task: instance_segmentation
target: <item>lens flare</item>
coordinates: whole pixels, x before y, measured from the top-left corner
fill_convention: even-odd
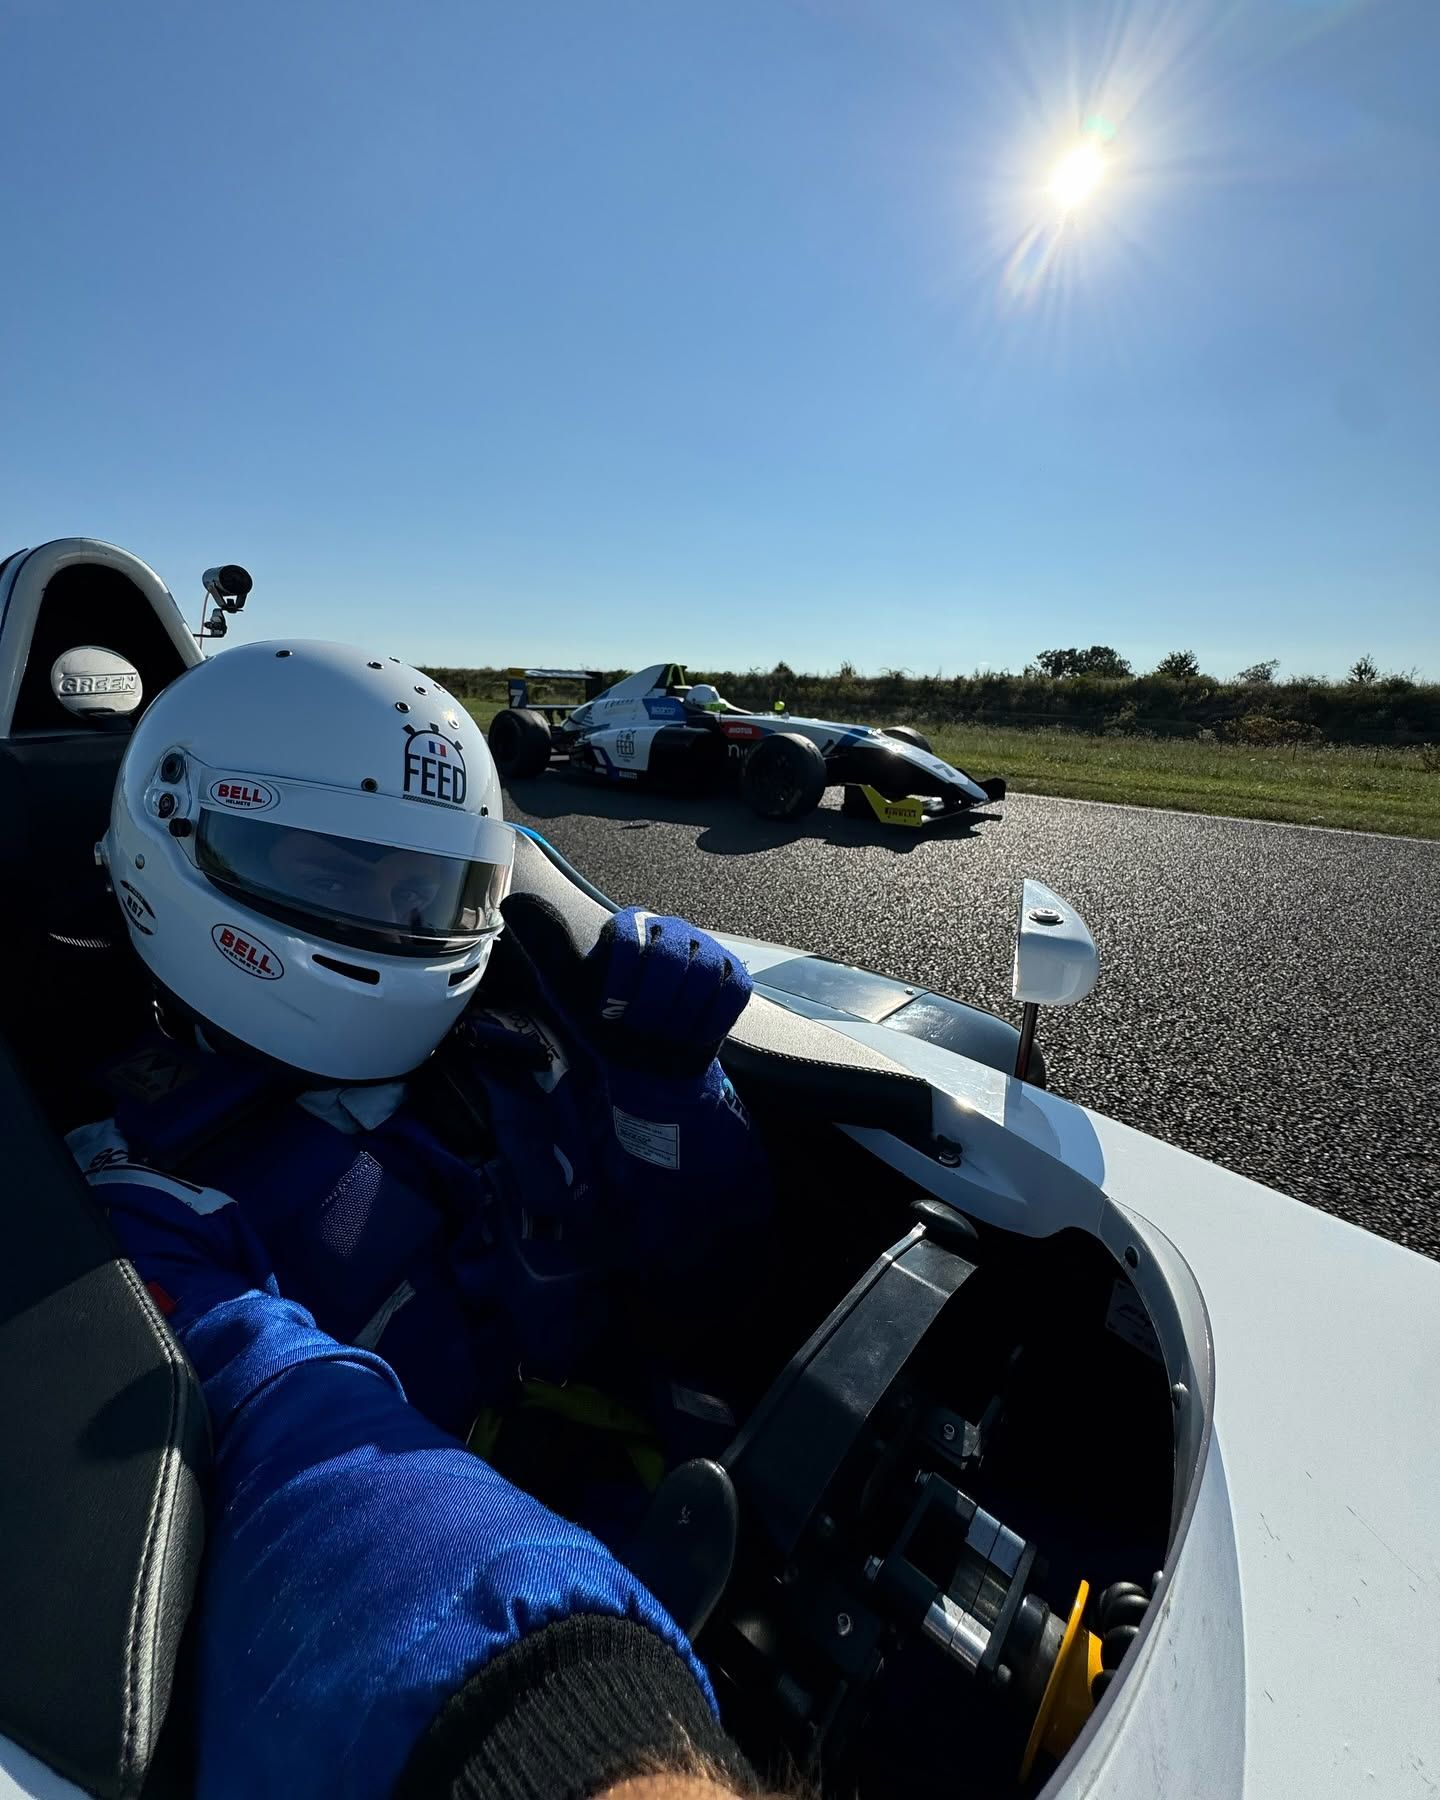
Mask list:
[[[1106,170],[1106,160],[1098,144],[1092,140],[1079,144],[1062,157],[1052,173],[1047,190],[1054,201],[1067,212],[1083,204],[1092,197],[1103,180]]]

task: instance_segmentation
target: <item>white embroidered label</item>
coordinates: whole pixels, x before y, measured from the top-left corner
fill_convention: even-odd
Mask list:
[[[124,1185],[159,1192],[182,1203],[199,1215],[209,1215],[235,1203],[233,1198],[220,1191],[196,1185],[155,1171],[141,1164],[112,1165],[88,1172],[87,1179],[92,1186]]]
[[[616,1137],[625,1151],[635,1157],[662,1168],[679,1169],[680,1163],[678,1123],[655,1123],[629,1115],[612,1105],[612,1112]]]
[[[118,1129],[113,1119],[107,1119],[73,1129],[67,1133],[64,1140],[82,1171],[88,1174],[118,1162],[128,1162],[130,1158],[128,1143]]]

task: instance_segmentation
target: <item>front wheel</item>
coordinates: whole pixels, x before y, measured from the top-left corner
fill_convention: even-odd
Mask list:
[[[542,713],[529,709],[506,708],[497,714],[489,727],[488,744],[500,776],[506,780],[538,776],[548,767],[552,747],[549,721]]]
[[[741,779],[742,797],[760,817],[791,820],[805,816],[818,807],[828,781],[824,759],[817,747],[799,734],[781,732],[765,738],[747,757]]]
[[[910,745],[928,754],[933,754],[931,743],[921,732],[910,726],[900,725],[881,729],[884,735]]]

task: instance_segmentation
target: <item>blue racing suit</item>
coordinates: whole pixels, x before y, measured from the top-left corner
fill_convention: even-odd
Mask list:
[[[593,1661],[600,1629],[630,1633],[670,1670],[658,1715],[692,1744],[717,1729],[705,1674],[664,1610],[596,1539],[519,1491],[451,1437],[513,1381],[516,1360],[563,1379],[630,1299],[666,1291],[699,1317],[722,1300],[732,1255],[768,1207],[768,1177],[743,1108],[712,1055],[750,994],[744,970],[694,927],[631,909],[619,914],[570,981],[545,986],[546,1016],[483,1012],[469,1019],[457,1054],[485,1105],[481,1155],[450,1150],[400,1090],[311,1094],[237,1135],[232,1119],[266,1096],[263,1072],[217,1057],[71,1140],[126,1250],[196,1366],[210,1410],[217,1458],[198,1638],[199,1794],[277,1793],[387,1795],[446,1697],[581,1620]],[[569,1640],[535,1679],[558,1695],[577,1654]],[[515,1713],[513,1675],[503,1698],[486,1716]]]
[[[564,1381],[615,1317],[682,1314],[697,1326],[724,1306],[735,1268],[769,1209],[768,1171],[744,1108],[713,1055],[751,992],[744,967],[686,922],[626,909],[568,979],[546,980],[531,1010],[473,1010],[442,1056],[482,1117],[477,1141],[457,1149],[400,1084],[274,1097],[272,1073],[236,1058],[191,1052],[163,1093],[123,1097],[112,1120],[70,1135],[78,1160],[91,1172],[145,1165],[232,1197],[264,1245],[281,1292],[304,1303],[322,1329],[344,1342],[381,1352],[425,1416],[463,1438],[480,1408],[494,1404],[520,1369]]]

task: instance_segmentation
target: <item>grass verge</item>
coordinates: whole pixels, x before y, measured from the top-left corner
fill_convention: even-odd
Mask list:
[[[1137,737],[1089,737],[1061,731],[938,726],[927,733],[937,754],[977,775],[1002,774],[1016,791],[1141,805],[1248,818],[1440,838],[1440,771],[1427,767],[1421,750],[1343,746],[1254,748],[1240,745]]]

